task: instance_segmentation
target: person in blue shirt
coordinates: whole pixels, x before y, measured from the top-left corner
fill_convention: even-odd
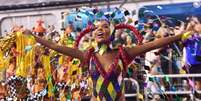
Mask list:
[[[189,67],[189,73],[192,74],[200,74],[201,72],[201,33],[200,35],[201,31],[201,18],[197,17],[195,17],[193,16],[190,20],[187,27],[192,31],[193,35],[189,38],[185,40],[184,41],[184,53],[185,65],[186,63]],[[201,90],[201,78],[195,78],[195,89],[197,90]],[[201,99],[201,96],[200,97]]]

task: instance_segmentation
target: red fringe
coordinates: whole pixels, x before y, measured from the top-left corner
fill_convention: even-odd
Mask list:
[[[143,40],[143,37],[139,32],[134,26],[127,24],[122,24],[124,23],[120,24],[119,24],[115,26],[115,29],[128,29],[132,31],[133,31],[133,35],[137,38],[138,42],[138,44],[141,44]]]
[[[75,48],[78,48],[79,43],[82,37],[93,30],[93,26],[88,26],[87,28],[80,32],[80,35],[76,37],[75,46]]]
[[[86,66],[88,68],[90,66],[87,66],[89,62],[93,52],[94,52],[95,49],[94,48],[90,48],[85,55],[85,58],[82,62],[79,67],[85,68]]]
[[[123,69],[125,70],[123,71],[127,71],[127,69],[128,65],[132,62],[132,58],[127,54],[122,46],[119,46],[119,50],[120,56],[123,62],[124,67],[127,67]]]

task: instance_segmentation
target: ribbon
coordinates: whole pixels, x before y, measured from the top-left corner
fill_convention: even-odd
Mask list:
[[[176,91],[176,90],[175,86],[172,86],[171,89],[172,91]]]
[[[8,67],[9,60],[7,56],[6,60],[4,57],[3,51],[1,49],[0,51],[0,71],[2,71],[6,69],[6,67]]]
[[[46,55],[43,55],[42,58],[43,65],[45,69],[46,77],[48,88],[48,96],[50,97],[54,96],[54,93],[52,92],[53,86],[51,72],[50,60],[50,56]]]
[[[128,18],[128,19],[127,23],[130,24],[133,22],[132,18]]]
[[[166,77],[164,78],[166,82],[170,83],[168,82],[170,82],[170,78],[168,76],[164,76]]]
[[[195,88],[195,84],[192,80],[188,79],[188,82],[190,86],[194,89]]]
[[[72,45],[74,41],[74,39],[70,37],[67,39],[67,45]]]
[[[74,59],[72,64],[75,65],[79,64],[79,60],[76,60]]]
[[[24,49],[26,53],[27,52],[29,51],[33,48],[31,47],[33,46],[29,45],[24,47],[26,48]]]
[[[108,46],[104,44],[102,45],[101,46],[98,53],[101,55],[103,55],[108,48]]]
[[[150,81],[154,82],[154,78],[153,77],[149,77],[149,81]]]
[[[176,94],[176,101],[182,101],[182,99],[178,96]]]
[[[186,74],[186,71],[182,69],[180,69],[179,72],[181,74]]]
[[[140,100],[144,101],[144,98],[142,94],[140,93],[137,94],[137,95],[139,99],[142,99]]]

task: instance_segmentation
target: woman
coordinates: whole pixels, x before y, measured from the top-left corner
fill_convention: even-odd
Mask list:
[[[89,66],[88,70],[90,70],[93,82],[93,95],[91,99],[91,101],[105,101],[103,100],[110,101],[125,101],[124,91],[123,90],[124,86],[123,79],[121,79],[125,76],[126,70],[127,65],[137,56],[154,49],[159,48],[161,47],[180,40],[182,36],[182,34],[165,38],[163,38],[147,43],[130,48],[125,48],[121,47],[117,50],[118,49],[114,50],[110,48],[109,49],[110,40],[109,42],[110,36],[110,23],[105,20],[101,20],[96,23],[94,32],[93,33],[95,36],[95,40],[98,44],[96,51],[91,50],[87,52],[83,52],[77,49],[60,46],[49,41],[43,39],[35,35],[31,34],[31,32],[27,30],[23,33],[32,35],[35,37],[36,41],[49,48],[69,56],[80,59],[82,63],[83,62],[85,62],[90,65]],[[104,51],[99,47],[103,47],[102,46],[106,47]],[[86,60],[90,60],[91,61],[86,61]]]
[[[194,25],[193,27],[189,26],[187,26],[188,28],[193,30],[194,32],[190,39],[185,40],[184,45],[185,47],[183,48],[184,56],[185,63],[189,70],[188,69],[189,74],[200,74],[201,72],[201,68],[200,70],[201,64],[201,54],[200,50],[201,46],[200,41],[201,43],[201,34],[200,36],[201,30],[201,18],[197,17],[192,16],[194,17],[190,18],[189,25]],[[201,78],[199,77],[195,78],[194,77],[195,83],[195,89],[197,90],[201,90]],[[195,93],[195,97],[200,99],[201,99],[201,94],[199,94]]]

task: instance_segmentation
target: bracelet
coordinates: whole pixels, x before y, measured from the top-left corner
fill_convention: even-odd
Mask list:
[[[186,32],[182,35],[181,40],[183,41],[187,39],[191,36],[191,32]]]

